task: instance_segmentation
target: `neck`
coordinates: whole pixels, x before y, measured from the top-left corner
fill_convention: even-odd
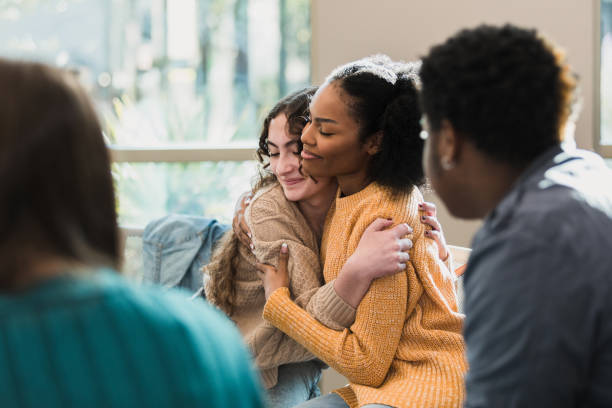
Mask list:
[[[331,205],[335,198],[338,186],[337,183],[332,182],[324,189],[314,196],[307,199],[301,200],[297,203],[300,210],[301,211],[310,227],[315,233],[315,234],[320,242],[322,236],[326,215]]]
[[[70,269],[73,269],[82,265],[76,261],[68,260],[64,258],[55,256],[43,256],[32,262],[21,263],[19,271],[12,281],[11,288],[18,290],[25,289],[38,283],[61,275]]]
[[[364,189],[371,181],[367,174],[367,167],[358,172],[350,174],[342,175],[337,177],[340,190],[343,196],[348,196],[356,193]]]
[[[479,192],[474,194],[473,205],[478,213],[479,218],[484,218],[497,206],[510,191],[524,170],[524,167],[518,168],[503,164],[500,164],[489,160],[484,167],[476,171],[481,176],[472,178],[472,190]]]

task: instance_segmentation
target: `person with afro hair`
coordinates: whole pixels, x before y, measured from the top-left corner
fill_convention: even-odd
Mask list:
[[[575,79],[559,50],[535,31],[510,25],[483,26],[461,31],[430,50],[424,58],[420,73],[425,145],[424,164],[427,176],[452,215],[465,219],[485,218],[472,243],[473,249],[464,275],[466,320],[464,329],[469,367],[466,379],[466,407],[612,407],[612,173],[598,155],[571,147],[573,124],[576,114]]]

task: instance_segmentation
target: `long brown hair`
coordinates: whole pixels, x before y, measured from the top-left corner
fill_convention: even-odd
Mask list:
[[[272,108],[264,120],[260,134],[259,145],[256,154],[261,165],[259,180],[253,189],[253,193],[265,186],[276,181],[276,177],[268,171],[270,153],[268,147],[268,138],[270,122],[280,114],[285,114],[287,118],[287,132],[298,138],[298,149],[301,149],[301,143],[299,139],[302,131],[307,122],[309,103],[317,88],[313,87],[308,87],[284,97]],[[224,234],[215,248],[210,262],[205,269],[209,275],[210,279],[207,285],[207,298],[209,302],[219,307],[230,317],[233,313],[233,306],[235,299],[235,288],[236,270],[238,263],[240,241],[231,229]]]
[[[72,74],[37,63],[17,62],[0,59],[0,174],[0,289],[10,289],[19,275],[41,255],[56,257],[89,265],[105,264],[114,267],[118,266],[118,237],[114,194],[108,154],[97,117],[89,99]]]

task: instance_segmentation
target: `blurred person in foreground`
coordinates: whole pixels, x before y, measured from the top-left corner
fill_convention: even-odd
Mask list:
[[[39,64],[0,60],[0,239],[0,407],[70,406],[91,407],[179,406],[222,407],[263,407],[261,391],[239,333],[226,318],[202,301],[191,301],[181,292],[164,292],[160,289],[130,286],[116,272],[120,258],[114,194],[108,154],[94,110],[85,93],[70,74]]]

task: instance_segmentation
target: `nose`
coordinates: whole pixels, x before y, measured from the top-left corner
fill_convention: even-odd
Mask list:
[[[302,131],[301,140],[304,145],[308,145],[311,146],[315,144],[315,139],[312,132],[313,128],[312,123],[307,123],[305,127],[304,127]]]
[[[278,162],[276,168],[278,176],[283,176],[288,175],[292,172],[299,167],[299,161],[297,157],[294,153],[289,152],[288,154],[280,154]]]

